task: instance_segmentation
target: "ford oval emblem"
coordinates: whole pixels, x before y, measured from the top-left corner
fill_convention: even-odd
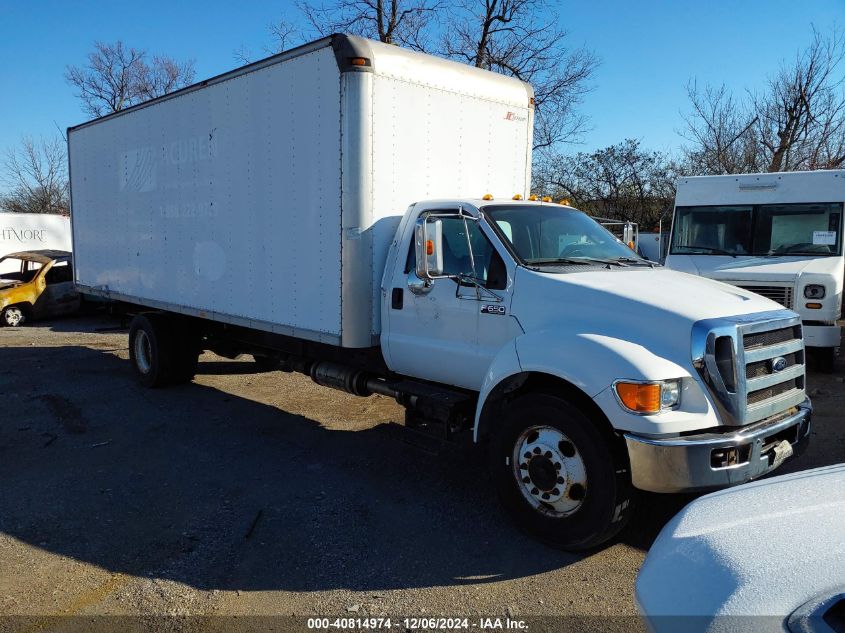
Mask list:
[[[776,357],[771,360],[771,372],[775,373],[783,371],[787,367],[787,362],[786,358],[782,357]]]

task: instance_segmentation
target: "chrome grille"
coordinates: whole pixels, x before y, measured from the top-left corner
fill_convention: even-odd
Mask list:
[[[799,316],[784,310],[697,322],[693,328],[693,362],[714,399],[724,424],[742,426],[778,415],[805,401],[805,355]]]
[[[758,294],[774,301],[789,309],[793,309],[793,289],[791,286],[769,285],[746,285],[734,284],[740,288]]]
[[[745,364],[746,387],[745,412],[745,421],[750,422],[760,420],[780,412],[803,401],[805,397],[805,358],[801,327],[798,322],[785,327],[779,327],[762,331],[752,326],[740,326],[743,348],[741,356]],[[783,367],[776,370],[774,365],[775,359],[783,359]]]

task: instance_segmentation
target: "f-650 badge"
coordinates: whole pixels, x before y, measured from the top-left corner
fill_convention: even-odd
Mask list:
[[[486,305],[481,305],[481,314],[506,315],[506,310],[505,306],[501,305],[491,304]]]

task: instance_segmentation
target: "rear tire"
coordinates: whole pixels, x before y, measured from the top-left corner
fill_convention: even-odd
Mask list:
[[[594,547],[610,539],[622,529],[630,516],[632,491],[627,460],[620,446],[612,443],[589,417],[565,399],[542,394],[528,394],[515,400],[505,408],[503,421],[492,438],[490,458],[491,473],[501,501],[519,528],[550,545],[567,550],[581,550]]]
[[[162,313],[142,313],[135,316],[130,324],[129,337],[129,346],[130,358],[137,378],[144,387],[156,388],[188,382],[196,375],[199,352],[198,339],[180,322]]]

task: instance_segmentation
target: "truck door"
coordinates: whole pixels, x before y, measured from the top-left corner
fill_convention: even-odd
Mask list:
[[[471,389],[479,389],[493,356],[510,337],[511,321],[509,314],[510,297],[504,260],[481,230],[478,223],[457,218],[443,218],[444,274],[473,277],[473,262],[475,266],[475,276],[480,288],[468,280],[461,282],[453,278],[436,279],[426,293],[416,294],[410,290],[409,284],[420,284],[414,272],[416,263],[413,239],[406,236],[406,262],[404,268],[396,266],[391,289],[387,342],[391,368],[399,373]]]

